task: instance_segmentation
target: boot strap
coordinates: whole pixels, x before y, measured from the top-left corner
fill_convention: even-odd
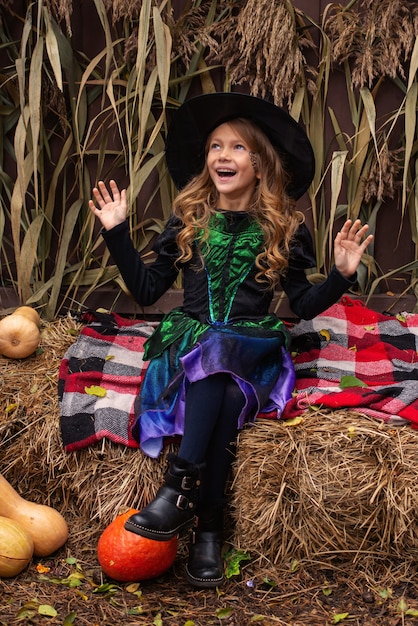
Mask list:
[[[186,510],[193,509],[195,505],[185,496],[181,494],[179,494],[176,501],[176,507],[181,510],[185,511]]]
[[[181,477],[174,476],[168,473],[165,478],[165,483],[170,486],[185,491],[190,491],[200,486],[200,480],[195,477],[190,475],[186,475]]]

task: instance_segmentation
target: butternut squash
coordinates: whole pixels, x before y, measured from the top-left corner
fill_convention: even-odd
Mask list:
[[[31,535],[18,523],[8,518],[0,516],[0,577],[13,577],[20,573],[28,564],[32,558],[33,554],[33,541]]]
[[[67,541],[68,535],[68,527],[66,521],[58,511],[51,507],[31,502],[25,499],[18,494],[9,482],[0,474],[0,515],[15,521],[22,526],[31,536],[33,540],[35,556],[48,556],[60,548]]]

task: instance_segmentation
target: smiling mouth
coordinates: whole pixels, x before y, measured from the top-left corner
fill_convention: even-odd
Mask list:
[[[217,169],[216,171],[217,175],[221,177],[225,177],[230,178],[228,177],[233,177],[236,173],[234,170],[226,169]]]

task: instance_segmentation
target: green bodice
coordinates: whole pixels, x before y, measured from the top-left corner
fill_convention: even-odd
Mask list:
[[[160,325],[145,345],[145,358],[152,358],[159,355],[167,347],[175,342],[181,344],[180,352],[184,353],[194,344],[201,334],[209,328],[221,327],[227,325],[239,330],[250,329],[284,334],[287,341],[287,332],[282,322],[275,315],[267,314],[254,319],[257,315],[251,308],[251,303],[249,299],[249,320],[231,321],[229,317],[235,298],[241,286],[250,280],[254,289],[254,278],[250,279],[249,275],[254,268],[255,260],[263,246],[263,234],[259,224],[248,215],[239,220],[238,225],[231,229],[228,219],[228,214],[217,213],[210,219],[208,238],[201,243],[201,248],[204,268],[196,274],[196,280],[205,280],[208,297],[208,310],[204,312],[205,322],[187,316],[180,307],[175,309],[164,317]],[[201,260],[193,259],[192,262],[199,266]]]

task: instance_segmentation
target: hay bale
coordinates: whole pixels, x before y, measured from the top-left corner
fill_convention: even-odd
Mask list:
[[[54,507],[64,515],[70,526],[70,540],[76,542],[81,538],[87,543],[98,535],[114,518],[120,509],[132,506],[140,508],[154,497],[165,471],[167,453],[175,449],[174,444],[168,447],[158,460],[148,458],[139,451],[104,440],[99,444],[76,452],[68,453],[63,449],[60,433],[59,412],[57,389],[59,366],[68,347],[76,340],[80,327],[73,318],[67,317],[44,325],[42,331],[41,349],[42,353],[23,360],[17,361],[0,357],[0,405],[2,409],[0,416],[0,471],[22,496],[34,502],[44,503]]]
[[[240,435],[232,498],[238,546],[258,553],[274,563],[295,558],[312,560],[348,557],[356,561],[362,556],[371,554],[378,558],[402,556],[416,557],[418,553],[418,532],[416,521],[418,514],[418,432],[406,427],[390,427],[374,419],[349,411],[311,412],[300,425],[290,426],[283,422],[260,422]]]
[[[241,433],[231,499],[236,527],[232,539],[233,544],[274,562],[296,558],[330,558],[347,555],[354,559],[366,553],[382,558],[408,554],[411,558],[418,553],[418,539],[416,525],[418,501],[418,483],[416,479],[418,433],[407,427],[392,428],[364,416],[339,411],[334,413],[311,413],[299,426],[288,426],[280,422],[264,421]],[[176,448],[171,445],[158,460],[148,458],[140,452],[105,440],[94,446],[72,453],[64,452],[60,436],[57,388],[59,366],[67,349],[76,339],[80,327],[71,316],[43,325],[41,346],[43,353],[18,362],[0,357],[0,471],[24,498],[53,506],[64,515],[70,525],[70,547],[95,540],[120,509],[129,506],[141,507],[151,500],[162,480],[166,465],[166,454]]]

